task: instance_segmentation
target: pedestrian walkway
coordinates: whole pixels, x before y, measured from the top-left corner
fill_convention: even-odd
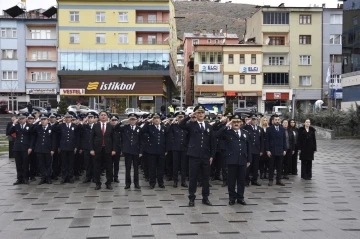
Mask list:
[[[238,205],[228,206],[228,197],[226,188],[221,188],[221,182],[214,181],[209,200],[215,205],[211,207],[201,205],[201,196],[197,198],[195,208],[188,207],[187,190],[180,188],[174,189],[171,182],[166,182],[166,188],[151,190],[146,182],[141,180],[141,190],[125,190],[124,177],[125,172],[123,159],[121,159],[120,184],[114,184],[114,191],[105,190],[95,191],[93,185],[79,183],[60,185],[58,181],[51,185],[38,185],[32,181],[30,185],[12,185],[16,178],[14,161],[6,158],[0,158],[0,239],[22,238],[26,239],[39,238],[49,239],[56,238],[115,238],[119,239],[136,238],[201,238],[205,239],[220,238],[306,238],[325,239],[338,238],[344,239],[353,238],[360,238],[360,140],[335,140],[333,141],[318,141],[318,150],[314,164],[313,181],[302,181],[299,176],[290,176],[290,180],[284,180],[286,187],[273,186],[269,188],[266,181],[258,181],[264,185],[260,187],[250,186],[245,192],[246,206]]]

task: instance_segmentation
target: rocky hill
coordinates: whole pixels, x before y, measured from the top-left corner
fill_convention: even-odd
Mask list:
[[[186,17],[184,18],[176,18],[178,38],[183,38],[183,32],[193,32],[193,30],[201,30],[205,29],[209,32],[213,32],[215,30],[223,29],[224,32],[227,24],[227,33],[236,33],[239,37],[241,39],[245,29],[245,18],[250,17],[252,13],[256,12],[255,5],[230,3],[226,3],[187,1],[176,1],[175,3],[176,17]]]

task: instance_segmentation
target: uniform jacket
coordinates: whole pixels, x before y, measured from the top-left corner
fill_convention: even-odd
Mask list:
[[[294,135],[293,131],[289,128],[288,128],[284,130],[288,132],[289,142],[289,148],[286,150],[289,150],[294,151],[295,149],[295,144]]]
[[[34,125],[32,130],[33,134],[32,141],[33,149],[35,153],[49,153],[52,151],[56,152],[57,146],[56,139],[57,134],[52,128],[49,123],[45,131],[42,125]]]
[[[187,131],[182,129],[178,124],[172,124],[169,129],[168,136],[168,142],[171,142],[171,146],[169,147],[168,151],[172,150],[173,151],[187,151],[188,145],[188,133]]]
[[[216,137],[216,152],[220,152],[225,151],[225,144],[223,139]],[[221,121],[218,122],[213,125],[213,130],[216,132],[226,125],[226,123],[222,123]]]
[[[233,129],[228,129],[225,125],[216,133],[216,137],[222,139],[225,144],[225,149],[226,163],[229,165],[246,165],[247,163],[252,161],[251,143],[250,141],[251,139],[246,131],[240,128],[241,133],[240,138]]]
[[[300,156],[300,160],[314,160],[314,152],[317,151],[316,134],[316,129],[310,126],[309,128],[309,132],[306,131],[305,127],[300,127],[298,131],[298,149],[301,150]]]
[[[153,124],[149,124],[147,121],[142,128],[141,131],[142,134],[147,134],[149,138],[148,139],[148,145],[147,152],[150,154],[160,155],[164,155],[165,157],[166,147],[166,141],[167,133],[166,128],[165,126],[160,124],[161,129],[159,131]]]
[[[80,129],[80,149],[83,150],[90,151],[92,147],[91,148],[91,143],[92,129],[94,125],[95,124],[89,125],[91,124],[83,124]]]
[[[270,151],[272,155],[277,156],[282,156],[284,151],[287,151],[285,130],[280,124],[279,127],[279,131],[276,130],[275,125],[271,125],[273,126],[268,127],[266,131],[266,151]]]
[[[90,136],[91,144],[91,150],[95,150],[95,153],[100,153],[102,149],[102,143],[104,138],[104,142],[105,152],[109,154],[110,153],[116,150],[116,146],[117,141],[114,128],[110,123],[106,123],[106,128],[104,136],[102,134],[102,129],[101,131],[102,124],[103,123],[99,122],[95,124],[94,124],[91,137]]]
[[[79,148],[80,136],[80,126],[71,123],[69,128],[66,123],[61,123],[63,124],[59,124],[58,130],[59,138],[59,147],[61,151],[74,151],[75,148]]]
[[[121,148],[122,150],[121,143],[122,143],[121,140],[121,133],[116,130],[115,128],[119,125],[121,124],[117,124],[117,125],[111,127],[114,127],[114,130],[113,135],[114,133],[115,146],[114,150],[117,154],[121,154]]]
[[[189,122],[190,117],[185,117],[179,124],[180,128],[184,129],[184,130],[188,131],[189,137],[189,142],[188,146],[187,155],[192,157],[199,158],[214,158],[216,151],[216,138],[213,130],[211,126],[207,123],[205,123],[205,130],[201,131],[200,127],[197,121],[193,121]]]
[[[8,129],[7,135],[12,135],[10,134],[16,133],[16,137],[15,139],[13,151],[26,151],[33,146],[30,144],[33,142],[31,141],[32,133],[31,135],[32,125],[26,123],[24,129],[21,129],[21,127],[19,123],[16,123],[16,124]]]
[[[116,126],[116,132],[120,132],[121,140],[121,145],[123,153],[125,153],[134,155],[138,155],[142,152],[141,145],[142,147],[141,134],[141,129],[139,126],[135,125],[135,130],[131,130],[131,125],[120,126],[120,124]]]
[[[248,140],[250,141],[252,154],[259,154],[264,151],[264,133],[262,128],[258,126],[257,125],[255,130],[252,125],[247,125],[246,124],[245,129],[248,133],[250,139]]]

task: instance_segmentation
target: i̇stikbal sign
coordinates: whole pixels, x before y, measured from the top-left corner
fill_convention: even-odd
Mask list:
[[[220,64],[199,64],[199,72],[220,72]]]

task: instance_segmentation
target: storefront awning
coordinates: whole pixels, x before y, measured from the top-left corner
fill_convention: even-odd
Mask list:
[[[199,97],[198,99],[198,103],[201,104],[224,104],[225,102],[225,98],[223,97],[212,98],[208,97]]]

